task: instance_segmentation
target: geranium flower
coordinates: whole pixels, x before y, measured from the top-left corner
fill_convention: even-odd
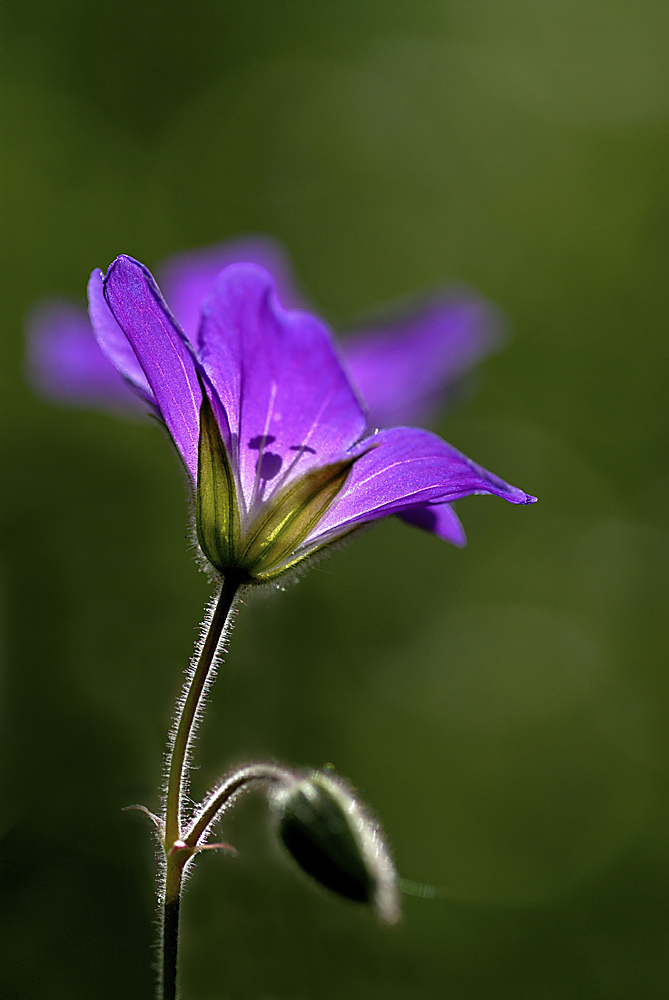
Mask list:
[[[375,432],[341,362],[326,325],[309,313],[282,308],[270,273],[256,264],[233,264],[220,272],[202,303],[197,339],[192,343],[173,317],[148,269],[128,256],[119,256],[104,275],[94,270],[89,283],[89,312],[99,345],[124,378],[163,420],[181,456],[194,490],[198,541],[206,560],[221,574],[233,572],[246,582],[269,582],[366,523],[399,513],[442,535],[454,534],[448,503],[473,493],[492,493],[513,503],[528,504],[535,499],[481,468],[432,433],[417,428],[399,427]]]
[[[426,423],[439,406],[449,402],[468,371],[498,343],[497,321],[492,308],[475,296],[442,292],[399,317],[350,334],[340,347],[345,366],[368,411],[370,427],[388,427],[397,424]],[[41,304],[29,320],[29,370],[33,381],[45,395],[73,404],[100,406],[127,415],[141,415],[150,399],[135,380],[133,393],[97,344],[87,312],[70,303],[58,301]],[[287,257],[277,243],[265,237],[247,237],[205,250],[193,251],[168,259],[160,269],[161,284],[172,312],[191,343],[196,344],[201,306],[220,272],[234,262],[252,262],[264,267],[272,274],[282,306],[303,308],[303,296],[298,292]],[[432,505],[427,510],[416,506],[398,516],[408,522],[427,529],[457,545],[466,543],[463,529],[450,504]]]
[[[498,320],[490,306],[471,293],[443,291],[389,319],[385,317],[368,327],[348,333],[340,347],[348,372],[370,414],[370,422],[379,428],[407,423],[427,424],[437,408],[448,403],[465,375],[499,343]],[[95,405],[133,416],[144,410],[100,349],[94,337],[88,313],[70,302],[55,300],[42,303],[30,316],[28,326],[28,369],[33,382],[46,396],[72,404]],[[257,263],[272,273],[280,302],[287,308],[305,308],[305,300],[297,288],[287,256],[278,244],[266,237],[244,237],[210,249],[188,252],[168,259],[158,269],[159,283],[178,323],[192,342],[196,340],[201,304],[221,270],[233,263]]]

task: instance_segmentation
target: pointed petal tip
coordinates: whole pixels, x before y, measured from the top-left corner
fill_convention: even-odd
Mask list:
[[[103,285],[105,288],[115,270],[128,271],[138,269],[145,275],[151,276],[147,267],[139,261],[131,256],[126,254],[119,254],[110,264],[105,274],[102,275],[103,281]]]
[[[112,273],[116,268],[121,261],[127,256],[125,255],[119,255],[114,258],[103,275],[103,283],[106,283]]]
[[[538,498],[534,496],[527,494],[521,489],[507,485],[506,490],[497,490],[489,491],[494,495],[496,495],[510,503],[517,505],[530,505],[536,503]]]

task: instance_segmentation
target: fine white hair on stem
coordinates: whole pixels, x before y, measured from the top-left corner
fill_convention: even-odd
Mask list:
[[[181,804],[187,799],[189,792],[189,774],[191,767],[193,750],[197,733],[204,710],[207,695],[216,677],[219,664],[227,652],[231,634],[240,601],[239,592],[230,608],[213,656],[198,702],[186,746],[182,771],[180,794]],[[210,599],[200,628],[199,635],[194,652],[190,660],[181,692],[174,713],[168,736],[167,748],[164,760],[162,801],[164,806],[167,798],[170,764],[181,717],[189,690],[209,633],[212,621],[221,593],[220,585]]]
[[[216,784],[207,795],[192,818],[188,828],[184,833],[184,840],[193,848],[205,844],[214,826],[237,800],[241,794],[259,785],[288,788],[293,786],[298,779],[298,774],[285,766],[271,762],[255,762],[233,769]]]

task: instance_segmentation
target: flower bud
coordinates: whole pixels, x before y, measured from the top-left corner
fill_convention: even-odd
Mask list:
[[[379,826],[367,813],[344,782],[319,772],[315,772],[276,793],[275,803],[279,816],[278,831],[281,842],[298,865],[319,884],[345,898],[370,905],[382,921],[389,924],[396,923],[400,916],[396,873]]]

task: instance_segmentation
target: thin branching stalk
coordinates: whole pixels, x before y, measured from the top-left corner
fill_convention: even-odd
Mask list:
[[[197,847],[211,826],[241,792],[255,785],[277,785],[288,786],[297,780],[296,773],[282,766],[269,763],[256,763],[240,768],[225,778],[208,796],[192,820],[183,837],[185,845],[193,850]]]
[[[159,994],[160,1000],[177,1000],[177,968],[180,900],[184,868],[193,853],[182,840],[183,805],[188,784],[189,757],[203,699],[214,675],[217,655],[229,629],[240,583],[238,578],[231,574],[226,577],[214,602],[213,608],[199,652],[188,677],[178,705],[167,758],[167,781],[163,822],[165,859],[163,874],[161,935],[162,971]]]

